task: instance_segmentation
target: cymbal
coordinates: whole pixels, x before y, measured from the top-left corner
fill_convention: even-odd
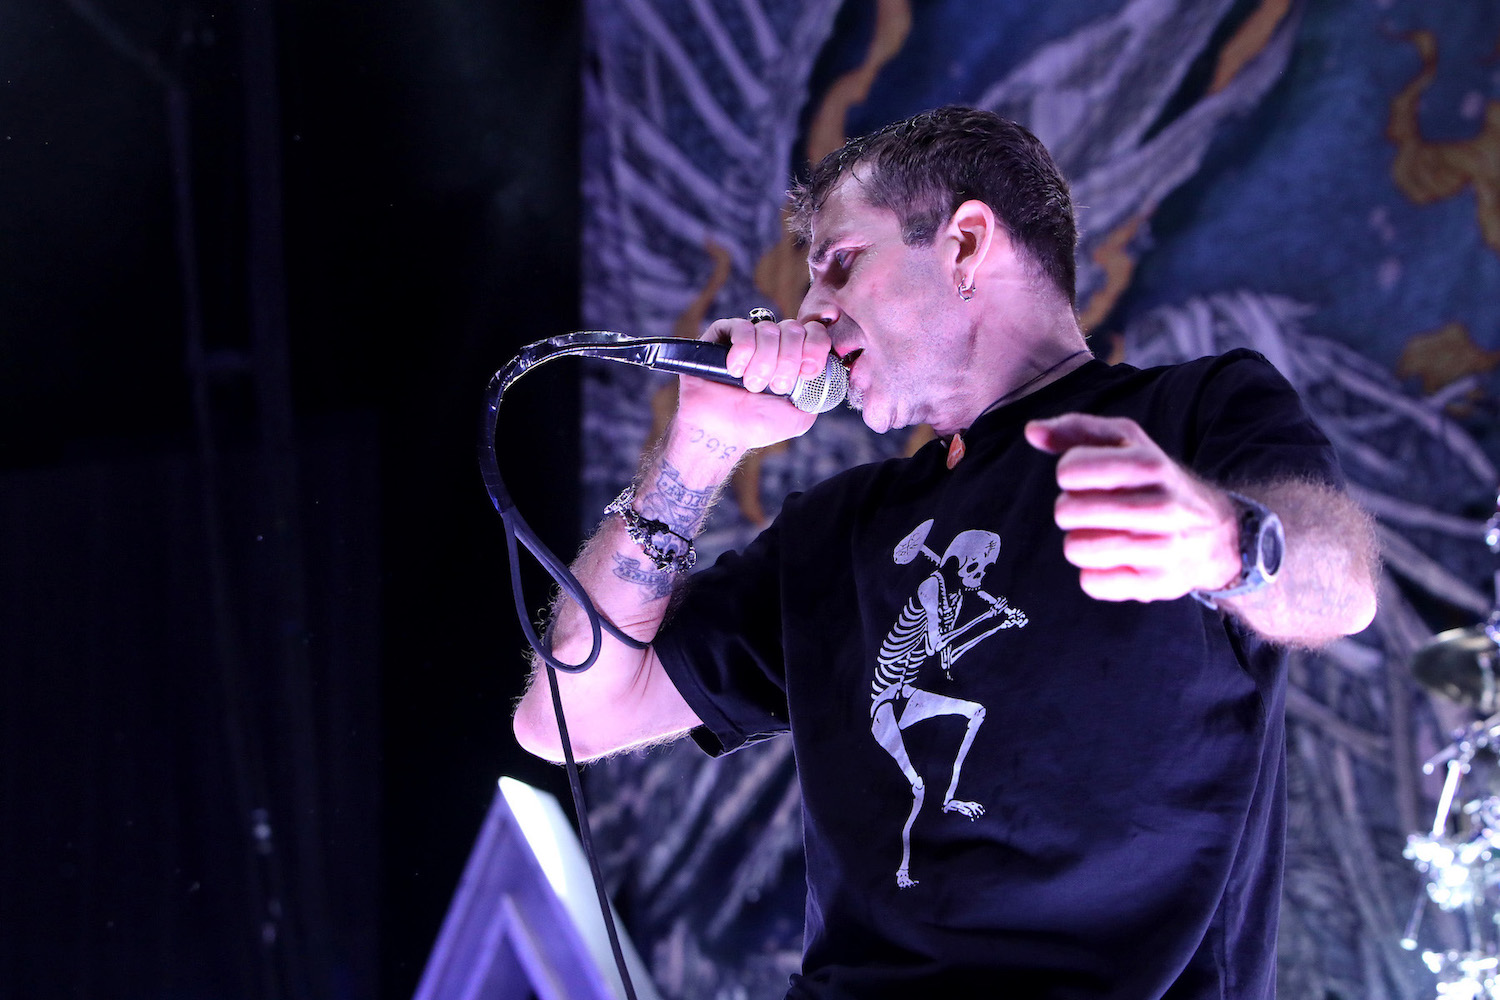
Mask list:
[[[1487,715],[1495,712],[1500,705],[1500,647],[1487,633],[1483,624],[1448,630],[1438,634],[1414,654],[1411,673],[1424,687],[1464,705],[1470,706]]]

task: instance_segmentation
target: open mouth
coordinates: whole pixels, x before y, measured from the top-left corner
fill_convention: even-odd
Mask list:
[[[851,370],[859,356],[863,354],[863,349],[854,349],[842,356],[840,360],[846,370]]]

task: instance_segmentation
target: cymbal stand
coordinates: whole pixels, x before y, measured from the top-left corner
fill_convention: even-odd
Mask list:
[[[1481,755],[1492,761],[1500,756],[1500,713],[1456,733],[1453,743],[1424,763],[1422,773],[1432,775],[1441,764],[1447,769],[1432,826],[1427,833],[1410,835],[1403,853],[1426,878],[1400,943],[1404,949],[1415,950],[1421,921],[1429,901],[1443,911],[1458,915],[1466,943],[1465,950],[1423,951],[1423,962],[1438,977],[1437,996],[1446,1000],[1500,1000],[1500,799],[1491,781],[1472,798],[1461,797],[1463,778],[1470,774]],[[1483,630],[1491,641],[1500,644],[1500,567],[1498,563],[1495,573],[1495,604]],[[1497,495],[1497,512],[1485,525],[1485,543],[1493,555],[1500,556],[1500,499]]]
[[[1493,581],[1494,604],[1484,627],[1487,635],[1492,642],[1500,645],[1500,494],[1497,494],[1496,504],[1497,510],[1486,522],[1484,540],[1489,550],[1496,558]]]

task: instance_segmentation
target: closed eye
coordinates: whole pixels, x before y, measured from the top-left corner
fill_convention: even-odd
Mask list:
[[[852,268],[860,253],[860,248],[855,247],[837,250],[830,254],[827,270],[827,279],[830,285],[841,288],[848,281]]]
[[[809,278],[815,284],[821,278],[835,287],[841,287],[847,280],[851,269],[857,260],[863,248],[858,246],[848,246],[835,250],[827,251],[821,250],[809,257]]]

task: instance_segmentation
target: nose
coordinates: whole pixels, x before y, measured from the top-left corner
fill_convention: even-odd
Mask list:
[[[805,323],[815,321],[831,328],[840,316],[841,312],[822,281],[813,281],[797,310],[797,317],[800,322]]]

